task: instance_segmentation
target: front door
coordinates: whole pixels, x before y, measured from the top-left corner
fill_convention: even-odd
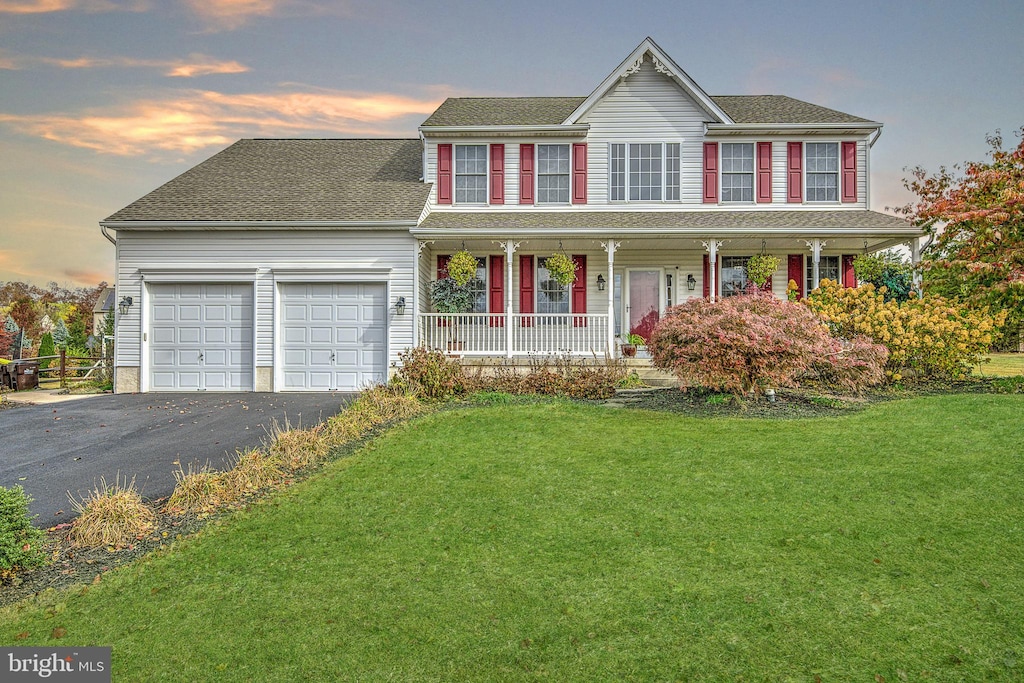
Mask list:
[[[629,323],[627,333],[641,336],[645,342],[649,340],[653,329],[660,317],[661,306],[661,270],[655,269],[627,269],[626,318]]]

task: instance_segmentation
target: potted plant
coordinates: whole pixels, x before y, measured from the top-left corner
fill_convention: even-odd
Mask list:
[[[637,346],[646,346],[646,339],[640,335],[635,333],[631,333],[625,336],[625,341],[620,347],[623,356],[630,358],[635,357],[637,352]]]
[[[452,319],[450,339],[448,343],[449,350],[461,350],[462,342],[457,339],[457,329],[458,315],[467,312],[472,308],[474,300],[473,294],[467,286],[458,284],[452,276],[433,281],[430,286],[430,296],[433,307],[440,313],[457,316]],[[443,320],[438,324],[446,324]],[[474,273],[475,271],[475,258],[474,260]]]
[[[551,277],[562,286],[568,285],[574,282],[576,277],[577,263],[563,252],[559,251],[546,259],[545,265]]]
[[[758,288],[762,288],[770,277],[775,273],[778,268],[780,263],[780,259],[773,255],[761,253],[750,258],[746,266],[747,278],[755,284]]]
[[[458,286],[465,286],[476,275],[478,262],[476,257],[472,255],[469,251],[463,248],[451,256],[447,265],[447,271],[449,278],[453,280]]]

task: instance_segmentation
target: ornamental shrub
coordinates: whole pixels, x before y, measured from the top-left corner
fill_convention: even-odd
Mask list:
[[[830,335],[827,327],[805,307],[777,299],[752,287],[745,295],[724,298],[714,302],[705,299],[693,300],[669,309],[654,330],[648,345],[655,367],[675,373],[684,387],[698,386],[742,396],[752,391],[760,392],[769,387],[796,386],[806,376],[821,376],[825,367],[835,366],[835,376],[842,376],[844,388],[858,389],[876,381],[881,375],[881,363],[877,359],[884,356],[884,350],[874,348],[873,353],[863,352],[863,343],[856,354]]]
[[[40,357],[56,355],[56,349],[52,334],[48,332],[42,335],[38,354]],[[40,367],[43,368],[48,368],[54,359],[44,359],[39,361]]]
[[[398,383],[407,387],[415,393],[428,399],[443,400],[465,392],[467,388],[467,380],[458,360],[447,356],[439,350],[426,348],[421,346],[407,350],[399,355],[401,365],[397,372]]]
[[[899,380],[909,372],[917,377],[938,378],[958,378],[968,375],[988,351],[1006,317],[1005,310],[993,315],[987,310],[970,309],[940,297],[927,295],[900,303],[895,300],[886,301],[882,293],[869,283],[856,288],[846,288],[828,279],[823,279],[818,289],[812,291],[804,300],[807,307],[825,321],[834,335],[848,339],[864,334],[890,351],[884,372],[892,380]]]
[[[33,526],[28,507],[31,499],[19,484],[10,488],[0,487],[0,579],[12,578],[18,571],[38,567],[47,563],[48,558],[43,549],[44,533]]]
[[[882,293],[885,300],[907,301],[912,295],[913,285],[912,266],[904,261],[902,256],[894,251],[890,250],[879,254],[859,255],[853,261],[854,270],[858,280],[862,283],[871,283]]]

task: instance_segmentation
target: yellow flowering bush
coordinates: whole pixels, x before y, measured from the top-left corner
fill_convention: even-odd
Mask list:
[[[885,301],[883,292],[868,283],[855,288],[847,288],[834,281],[824,279],[802,302],[824,320],[834,335],[849,339],[857,335],[865,335],[888,348],[889,356],[886,366],[886,374],[892,381],[900,380],[909,370],[915,377],[965,377],[988,351],[1006,317],[1005,310],[992,315],[988,309],[969,309],[941,297],[926,295],[920,299],[913,297],[905,302]]]

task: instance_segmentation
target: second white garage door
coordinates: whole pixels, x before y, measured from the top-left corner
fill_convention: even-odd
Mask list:
[[[371,384],[384,381],[386,373],[386,292],[384,284],[345,283],[284,283],[279,286],[282,318],[280,333],[282,360],[283,389],[287,391],[305,391],[360,390]]]

